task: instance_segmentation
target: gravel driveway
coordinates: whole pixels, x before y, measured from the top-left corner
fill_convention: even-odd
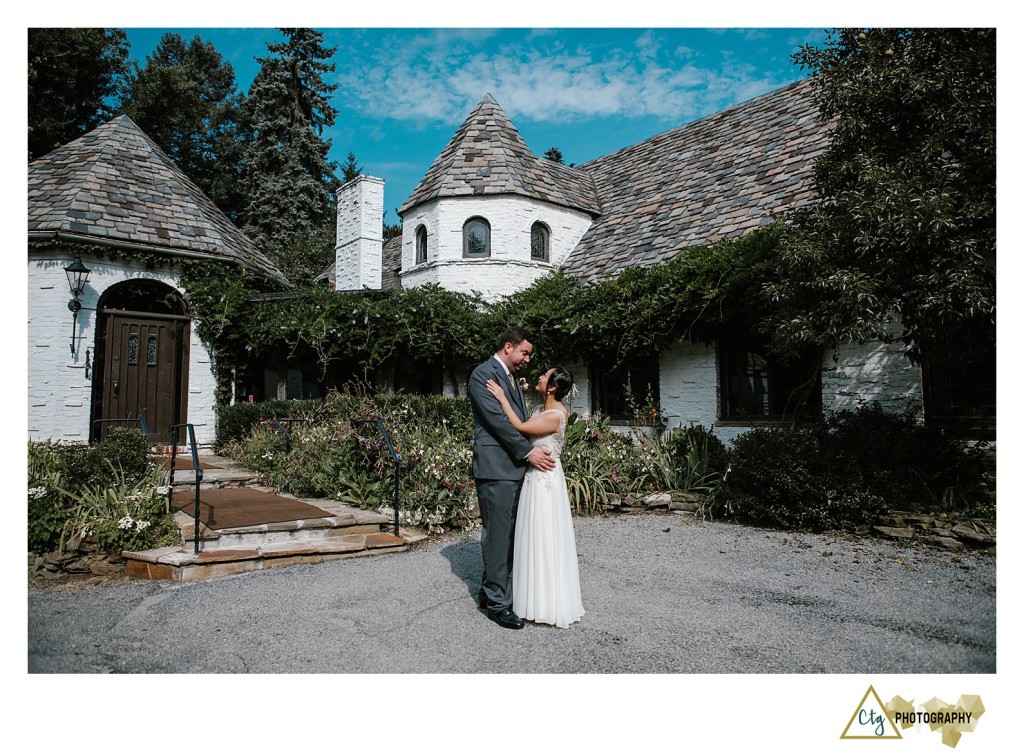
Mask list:
[[[995,553],[956,554],[877,540],[772,531],[719,522],[697,523],[666,513],[575,520],[585,617],[567,630],[529,624],[519,632],[503,629],[486,619],[473,602],[481,571],[479,532],[449,535],[422,543],[406,553],[283,568],[184,585],[134,581],[62,590],[28,585],[28,672],[33,673],[459,673],[994,673],[996,669]]]

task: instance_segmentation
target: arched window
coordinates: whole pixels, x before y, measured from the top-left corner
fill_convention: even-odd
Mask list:
[[[472,217],[465,223],[463,231],[463,258],[482,258],[490,256],[490,227],[488,222],[480,217]]]
[[[549,262],[549,246],[550,234],[547,226],[540,222],[535,222],[531,229],[531,260]]]
[[[416,232],[416,254],[415,263],[420,264],[427,262],[427,232],[425,227],[421,225]]]

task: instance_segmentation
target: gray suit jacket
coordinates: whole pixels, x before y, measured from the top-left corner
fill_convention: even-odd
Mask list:
[[[474,478],[518,480],[524,476],[527,465],[525,458],[533,448],[533,444],[512,426],[497,400],[486,389],[486,380],[492,379],[503,387],[513,408],[522,420],[527,420],[525,398],[519,390],[511,385],[502,365],[493,356],[473,370],[468,383],[468,391],[473,411],[475,424],[472,474]]]

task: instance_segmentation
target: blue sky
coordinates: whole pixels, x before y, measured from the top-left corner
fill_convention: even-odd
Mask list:
[[[353,151],[364,172],[385,179],[386,221],[397,222],[396,212],[471,110],[488,93],[495,97],[536,155],[558,146],[567,162],[580,164],[802,78],[805,74],[789,57],[800,45],[824,41],[825,31],[817,28],[711,29],[675,28],[565,28],[531,29],[377,28],[359,29],[321,27],[327,47],[337,47],[333,61],[337,69],[329,80],[339,86],[331,102],[339,112],[335,127],[325,136],[332,140],[331,158],[341,163]],[[197,35],[213,44],[234,67],[240,90],[246,91],[259,68],[255,58],[268,56],[267,42],[283,39],[275,29],[126,27],[133,58],[142,64],[165,32],[176,32],[189,39]]]

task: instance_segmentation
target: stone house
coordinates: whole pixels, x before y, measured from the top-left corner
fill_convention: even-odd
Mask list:
[[[338,290],[410,287],[431,283],[493,300],[559,268],[585,280],[598,280],[631,266],[658,264],[692,247],[742,235],[768,223],[776,213],[800,207],[814,199],[813,163],[827,146],[830,126],[821,120],[806,79],[574,168],[533,154],[497,102],[488,94],[473,110],[399,210],[403,234],[382,248],[383,180],[365,176],[345,185],[339,194],[336,263],[325,275]],[[649,363],[633,363],[611,372],[596,364],[571,364],[580,392],[573,409],[625,418],[625,395],[649,393],[658,401],[669,426],[701,424],[728,441],[751,426],[779,420],[796,386],[794,371],[774,362],[761,341],[747,333],[726,333],[711,346],[680,341]],[[921,409],[925,403],[925,377],[898,344],[875,342],[842,344],[820,362],[820,405],[823,410],[850,408],[873,400],[888,410]],[[991,404],[970,408],[994,416],[994,382]]]
[[[180,283],[183,265],[187,260],[217,260],[248,268],[282,286],[289,285],[282,274],[213,203],[128,117],[122,116],[30,163],[28,170],[28,432],[30,440],[88,440],[98,438],[113,425],[145,420],[152,440],[169,444],[171,425],[191,422],[200,445],[212,443],[215,436],[215,377],[211,350],[195,333]],[[75,267],[88,269],[87,281],[76,296],[68,285]]]

